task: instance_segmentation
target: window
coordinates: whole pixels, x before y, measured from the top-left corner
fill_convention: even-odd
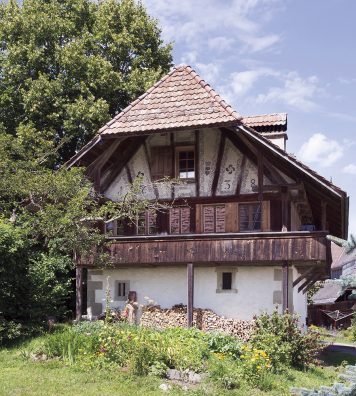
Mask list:
[[[127,281],[117,280],[119,281],[115,281],[115,296],[114,300],[119,301],[123,301],[127,299],[128,297],[130,287],[130,283],[131,282]]]
[[[105,230],[107,234],[109,234],[113,236],[117,236],[124,235],[125,231],[126,220],[122,219],[117,219],[106,223],[105,228],[107,229]]]
[[[216,267],[217,280],[217,284],[216,293],[237,293],[236,282],[237,273],[238,269],[237,267]]]
[[[152,210],[148,210],[148,211],[142,213],[138,215],[136,223],[136,231],[137,235],[157,234],[157,215],[156,211]]]
[[[239,204],[239,232],[254,231],[261,231],[261,205],[257,203],[251,204]]]
[[[190,208],[188,207],[180,207],[176,208],[171,208],[170,211],[170,234],[181,234],[190,233],[191,231],[190,220],[191,222],[190,212]]]
[[[225,205],[203,205],[203,232],[206,233],[221,232],[225,232]]]
[[[195,156],[194,147],[177,147],[176,150],[176,176],[181,179],[195,179]]]
[[[232,288],[232,272],[222,272],[222,289],[225,290],[231,290]]]

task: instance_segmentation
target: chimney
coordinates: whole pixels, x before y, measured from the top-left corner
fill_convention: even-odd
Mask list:
[[[251,116],[245,117],[241,120],[244,124],[254,129],[277,146],[286,151],[286,142],[288,138],[287,131],[287,113],[274,113],[270,114]]]

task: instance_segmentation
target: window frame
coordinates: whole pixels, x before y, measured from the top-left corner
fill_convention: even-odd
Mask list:
[[[185,181],[195,181],[196,179],[196,172],[197,168],[196,165],[196,153],[195,146],[193,145],[185,145],[183,146],[175,146],[175,175],[177,179]],[[179,154],[183,152],[193,152],[194,172],[194,177],[181,177],[180,174]],[[187,162],[190,159],[186,159]],[[184,172],[188,173],[188,170]]]
[[[242,233],[253,232],[262,232],[263,226],[263,217],[262,212],[263,210],[263,206],[262,202],[239,202],[238,205],[237,215],[238,217],[238,231]],[[250,206],[248,214],[249,218],[248,229],[246,230],[242,230],[241,227],[241,221],[240,210],[241,206]],[[257,206],[258,207],[260,219],[259,220],[259,228],[255,229],[251,227],[253,223],[253,210],[253,206]]]
[[[158,233],[157,216],[157,211],[151,210],[147,210],[137,215],[135,222],[135,235],[155,235]],[[150,217],[152,214],[153,211],[153,216],[155,216],[155,225],[153,228],[150,224]],[[142,220],[144,220],[144,222],[142,226],[138,223]],[[144,232],[139,232],[140,228],[144,230]],[[150,232],[152,227],[153,231],[154,232]]]
[[[238,292],[237,285],[237,278],[236,273],[238,272],[238,268],[236,267],[216,267],[215,271],[217,275],[217,284],[216,293],[219,294],[224,294],[222,293],[231,294],[235,294]],[[231,273],[231,288],[229,289],[224,289],[223,286],[223,274],[226,273]]]
[[[115,294],[114,301],[125,301],[128,299],[128,295],[130,291],[130,281],[126,280],[115,280]],[[119,295],[119,290],[121,289],[120,285],[124,285],[124,287],[125,295]]]

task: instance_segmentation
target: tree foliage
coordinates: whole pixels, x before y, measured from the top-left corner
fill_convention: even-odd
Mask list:
[[[163,45],[156,21],[149,17],[141,3],[130,0],[108,0],[97,2],[86,0],[28,0],[19,6],[14,0],[0,5],[0,315],[0,337],[6,338],[6,328],[18,330],[17,323],[29,320],[42,320],[49,315],[63,316],[67,311],[73,285],[74,255],[82,256],[101,247],[104,253],[95,256],[102,264],[106,259],[104,238],[95,225],[98,219],[128,217],[132,219],[141,211],[153,207],[161,208],[157,203],[142,199],[142,179],[135,180],[131,189],[122,203],[102,203],[81,168],[66,169],[60,165],[93,136],[97,129],[167,71],[171,64],[171,46]]]
[[[29,126],[40,138],[58,143],[64,137],[68,141],[60,148],[61,160],[67,160],[92,137],[99,128],[157,80],[162,74],[167,72],[171,65],[171,46],[163,44],[157,22],[148,15],[142,4],[133,0],[108,0],[97,2],[86,0],[25,0],[21,6],[14,1],[0,5],[0,122],[7,133],[14,136]]]

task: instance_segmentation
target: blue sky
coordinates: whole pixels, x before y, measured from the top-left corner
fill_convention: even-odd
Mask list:
[[[174,42],[174,63],[188,63],[242,115],[262,114],[273,112],[288,112],[288,136],[287,151],[294,154],[301,160],[348,192],[350,199],[350,232],[356,233],[356,156],[356,1],[351,0],[156,0],[143,0],[150,14],[158,19],[166,42]]]

